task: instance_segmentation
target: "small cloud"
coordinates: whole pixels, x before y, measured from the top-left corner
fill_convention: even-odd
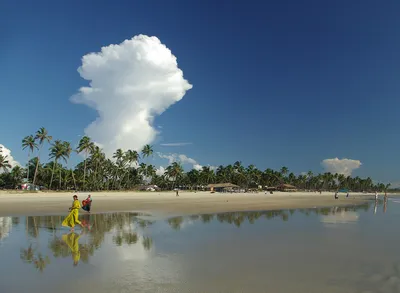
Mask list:
[[[179,160],[184,164],[190,164],[194,165],[197,164],[197,161],[191,158],[190,158],[183,154],[179,154],[181,155],[178,155]]]
[[[163,143],[159,145],[163,146],[172,147],[176,147],[190,145],[193,143],[189,142],[179,142],[177,143]]]
[[[2,144],[0,144],[0,154],[7,157],[7,159],[9,163],[12,167],[12,168],[16,166],[21,166],[21,164],[17,161],[15,160],[11,154],[11,150],[7,148]]]
[[[342,159],[334,158],[332,159],[326,159],[321,162],[322,167],[324,168],[326,172],[336,173],[338,174],[342,174],[346,176],[350,176],[354,170],[358,169],[362,165],[361,161],[357,160],[349,159],[346,158]]]
[[[198,171],[202,170],[202,167],[204,167],[199,164],[195,164],[194,166],[193,164],[193,169],[198,170]]]
[[[199,164],[196,160],[187,156],[183,154],[171,153],[173,154],[165,154],[158,152],[157,151],[157,155],[161,158],[163,159],[167,159],[169,162],[169,164],[172,164],[174,162],[180,162],[181,164],[185,164],[192,165],[192,168],[197,170],[201,170],[203,167],[203,165]],[[215,170],[217,168],[214,166],[208,166],[213,170]]]
[[[169,164],[171,164],[176,161],[176,156],[175,158],[174,154],[170,154],[170,155],[163,154],[159,152],[155,153],[161,158],[163,159],[167,159],[169,162]]]
[[[160,176],[164,175],[165,171],[165,168],[162,166],[158,166],[160,167],[156,169],[156,175]]]

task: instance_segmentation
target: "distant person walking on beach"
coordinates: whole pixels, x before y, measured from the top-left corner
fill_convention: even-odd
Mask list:
[[[375,200],[378,200],[378,194],[379,193],[375,192]]]
[[[334,198],[337,199],[338,199],[338,193],[336,191]]]
[[[64,220],[62,223],[62,226],[66,226],[71,227],[71,232],[73,232],[76,224],[80,225],[83,229],[83,226],[81,222],[80,222],[78,218],[79,214],[79,210],[81,207],[77,195],[74,195],[73,198],[73,202],[72,207],[69,208],[70,213],[69,214]]]

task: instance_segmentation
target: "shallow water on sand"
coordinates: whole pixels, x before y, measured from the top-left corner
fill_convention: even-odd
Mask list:
[[[390,199],[386,205],[383,201],[373,202],[357,207],[226,213],[173,218],[166,220],[156,220],[133,213],[120,213],[79,216],[91,226],[89,231],[76,230],[74,234],[61,227],[62,216],[30,217],[0,217],[0,292],[80,293],[147,292],[293,292],[297,293],[400,292],[400,266],[398,221],[400,214],[400,204]]]

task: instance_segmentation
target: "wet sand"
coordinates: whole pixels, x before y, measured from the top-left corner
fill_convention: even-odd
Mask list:
[[[361,204],[373,198],[372,194],[351,193],[348,199],[345,194],[340,194],[339,200],[334,200],[334,193],[310,193],[304,192],[286,193],[274,192],[274,194],[256,193],[238,193],[228,194],[204,192],[180,192],[177,198],[174,192],[90,192],[93,200],[92,213],[117,212],[126,212],[133,211],[165,216],[238,211],[274,210],[281,209],[339,206]],[[71,204],[73,192],[50,192],[26,193],[0,192],[0,216],[41,215],[49,215],[66,214]],[[90,193],[78,193],[80,202]]]

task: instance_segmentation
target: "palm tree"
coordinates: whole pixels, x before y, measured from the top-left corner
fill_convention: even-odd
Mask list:
[[[93,186],[96,188],[100,188],[101,184],[104,180],[103,178],[99,178],[98,174],[100,173],[100,176],[104,177],[104,171],[106,164],[105,165],[106,160],[106,156],[105,155],[99,147],[95,145],[91,151],[91,159],[92,169],[94,166],[93,180],[94,182]]]
[[[200,179],[202,184],[207,185],[214,182],[215,180],[215,175],[214,171],[207,166],[203,166],[201,172],[200,170],[200,174],[199,179]]]
[[[50,148],[50,158],[55,160],[54,161],[53,164],[53,168],[50,182],[49,187],[49,189],[51,189],[54,173],[55,168],[57,164],[58,159],[63,158],[65,161],[66,159],[65,158],[66,154],[65,145],[61,140],[56,140],[52,145]]]
[[[166,174],[169,178],[173,179],[173,188],[175,187],[177,179],[181,177],[182,177],[183,172],[183,168],[180,163],[176,162],[173,162],[172,165],[171,165],[166,168]]]
[[[127,174],[128,176],[126,185],[129,186],[130,182],[129,179],[130,169],[132,168],[132,164],[135,163],[136,165],[139,159],[139,155],[137,151],[133,150],[128,150],[125,154],[125,159],[126,161],[129,165],[129,169],[127,170]]]
[[[283,166],[280,171],[281,174],[284,178],[289,172],[289,171],[287,167]]]
[[[114,189],[115,187],[117,182],[118,176],[119,178],[118,174],[124,166],[124,157],[125,159],[124,151],[121,149],[117,149],[115,153],[113,154],[113,158],[117,159],[116,160],[116,164],[114,176]],[[121,185],[121,181],[120,179],[120,183]]]
[[[143,156],[143,158],[144,158],[152,156],[153,152],[153,146],[152,146],[148,144],[146,144],[143,148],[141,152]]]
[[[49,144],[53,137],[48,135],[48,131],[43,127],[41,127],[36,133],[34,140],[39,140],[39,146],[40,144],[39,151],[37,158],[38,158],[37,163],[35,170],[33,182],[33,185],[35,185],[37,174],[38,168],[40,161],[40,154],[44,143],[46,140]]]
[[[30,136],[26,136],[22,141],[22,146],[24,151],[27,147],[28,149],[28,163],[29,165],[30,158],[30,156],[33,152],[35,148],[38,149],[38,145],[36,144],[35,139],[33,136],[34,135],[28,135]],[[27,168],[27,182],[29,182],[29,166]]]
[[[77,151],[79,153],[83,152],[85,153],[84,166],[83,184],[83,188],[85,188],[85,186],[86,180],[85,182],[86,174],[86,165],[88,153],[92,150],[94,145],[89,136],[83,136],[79,142],[78,148]]]
[[[6,174],[8,171],[8,169],[12,168],[12,167],[7,158],[9,156],[3,156],[1,153],[0,155],[0,170],[3,170]]]
[[[10,173],[11,177],[12,183],[13,186],[17,186],[17,185],[21,184],[24,176],[23,171],[25,171],[21,167],[17,165],[18,166],[13,167]]]
[[[196,190],[199,184],[200,172],[198,171],[199,170],[193,169],[187,173],[186,176],[188,180],[190,186],[191,191],[195,185],[196,186]]]
[[[68,164],[67,159],[69,159],[72,152],[72,148],[70,142],[64,141],[64,157],[63,157],[67,165],[67,170],[68,168]],[[72,169],[70,170],[71,172],[74,184],[75,189],[77,189],[76,183],[73,170]]]

